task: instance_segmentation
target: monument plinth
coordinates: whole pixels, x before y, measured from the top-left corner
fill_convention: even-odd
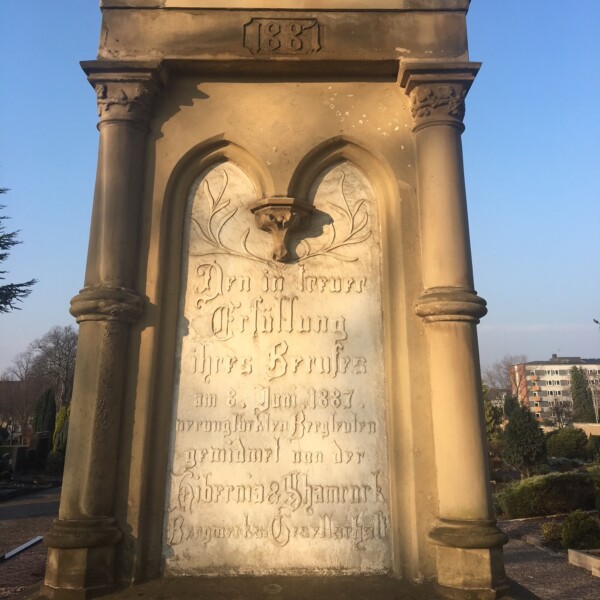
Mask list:
[[[71,304],[81,332],[60,515],[48,536],[49,558],[42,596],[53,598],[86,598],[160,577],[381,576],[409,582],[435,580],[441,593],[456,598],[497,598],[505,588],[501,549],[506,537],[495,526],[488,483],[476,327],[487,308],[473,288],[461,146],[465,98],[480,65],[469,61],[466,40],[467,0],[302,1],[102,0],[103,26],[98,60],[81,63],[96,94],[99,113],[100,151],[85,286]]]

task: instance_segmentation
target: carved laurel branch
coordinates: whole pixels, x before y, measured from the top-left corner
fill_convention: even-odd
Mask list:
[[[361,243],[370,238],[371,232],[368,228],[369,218],[365,205],[366,199],[359,199],[352,207],[349,203],[344,190],[345,175],[341,173],[338,188],[343,202],[339,204],[330,204],[342,217],[340,230],[344,232],[341,236],[334,223],[331,224],[329,239],[320,246],[311,245],[308,241],[302,240],[300,246],[304,251],[295,262],[303,262],[319,256],[328,255],[342,261],[353,262],[359,259],[345,256],[338,252],[341,248]],[[238,211],[237,207],[227,210],[231,203],[230,199],[224,198],[229,182],[227,172],[222,169],[223,179],[223,184],[219,193],[215,195],[207,180],[203,181],[203,189],[209,200],[208,218],[204,222],[203,226],[197,218],[191,217],[193,227],[197,235],[204,241],[214,247],[214,251],[206,252],[201,255],[232,255],[267,264],[273,267],[280,267],[272,259],[259,256],[250,250],[248,246],[249,228],[243,233],[239,249],[234,248],[222,240],[223,231]]]
[[[366,209],[362,210],[367,199],[359,199],[352,208],[347,199],[344,188],[345,175],[342,171],[338,184],[338,190],[343,200],[343,205],[331,204],[330,206],[338,211],[347,225],[344,237],[338,240],[338,233],[335,227],[335,222],[331,224],[331,232],[329,240],[319,248],[313,249],[308,241],[302,239],[301,246],[305,249],[305,253],[299,257],[299,262],[327,254],[343,261],[350,262],[358,261],[358,257],[350,258],[337,253],[340,248],[364,242],[370,237],[371,231],[366,229],[369,221],[369,216]]]

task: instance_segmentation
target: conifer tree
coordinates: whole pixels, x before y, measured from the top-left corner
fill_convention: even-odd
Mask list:
[[[516,468],[529,478],[531,467],[546,460],[546,447],[544,434],[538,422],[526,406],[521,406],[512,412],[508,423],[505,428],[503,436],[504,447],[503,452],[503,458],[507,464]]]
[[[52,388],[48,388],[41,395],[37,402],[32,425],[34,433],[48,432],[52,435],[55,427],[56,413],[55,395]]]
[[[30,294],[32,286],[37,282],[34,278],[26,282],[16,284],[10,283],[4,285],[0,285],[0,313],[7,313],[14,309],[19,309],[16,303],[20,302]],[[10,232],[6,232],[3,222],[9,217],[0,215],[0,264],[8,258],[9,252],[14,246],[20,243],[17,237],[18,231]],[[0,270],[0,281],[5,280],[6,271]],[[6,193],[8,189],[0,188],[0,194]],[[5,207],[0,204],[0,211]]]
[[[590,422],[595,423],[596,421],[592,395],[586,375],[582,368],[573,366],[570,371],[570,391],[573,404],[573,420],[577,422]]]

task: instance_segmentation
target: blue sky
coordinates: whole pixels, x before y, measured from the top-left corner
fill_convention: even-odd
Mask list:
[[[488,302],[490,312],[479,327],[482,364],[487,365],[507,354],[526,354],[531,360],[547,359],[552,353],[600,357],[600,331],[591,319],[600,317],[600,112],[597,107],[600,94],[600,2],[596,0],[473,0],[469,14],[470,59],[485,63],[468,97],[464,151],[476,288]],[[2,266],[9,271],[8,281],[15,282],[35,277],[40,281],[20,310],[0,316],[0,371],[33,340],[53,326],[74,323],[68,312],[69,300],[82,286],[96,163],[97,142],[95,97],[77,63],[95,57],[100,26],[100,11],[95,0],[28,0],[4,0],[0,9],[0,47],[2,82],[0,101],[0,185],[12,190],[2,198],[11,229],[19,229],[22,242]]]

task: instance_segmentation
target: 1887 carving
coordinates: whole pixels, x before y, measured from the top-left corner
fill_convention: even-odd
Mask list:
[[[244,26],[244,46],[253,54],[280,54],[285,55],[308,54],[318,52],[321,48],[319,22],[315,19],[259,19],[252,20]]]

